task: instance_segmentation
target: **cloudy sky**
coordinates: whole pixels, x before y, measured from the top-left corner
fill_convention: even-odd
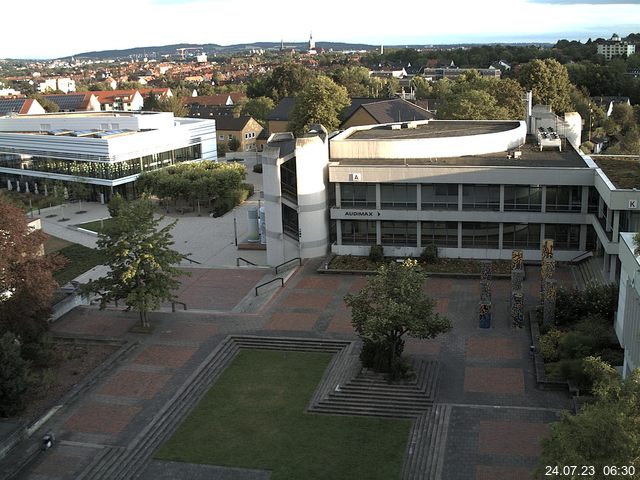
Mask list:
[[[610,37],[614,32],[623,36],[632,32],[640,32],[640,0],[440,0],[408,2],[395,2],[387,0],[325,0],[321,2],[294,0],[110,0],[106,2],[88,2],[84,0],[67,0],[58,3],[42,0],[29,0],[28,11],[19,12],[21,3],[15,4],[14,11],[0,29],[0,58],[56,58],[87,51],[139,47],[180,43],[215,43],[223,45],[260,41],[291,42],[307,41],[312,30],[315,41],[335,41],[390,45],[480,42],[504,42],[553,41],[564,38],[583,41],[590,37]]]

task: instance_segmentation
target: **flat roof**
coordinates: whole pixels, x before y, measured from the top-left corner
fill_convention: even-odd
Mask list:
[[[386,140],[421,139],[466,136],[497,133],[516,129],[520,125],[518,121],[488,122],[460,121],[461,120],[452,121],[441,120],[437,121],[430,121],[427,123],[419,124],[414,128],[398,128],[392,129],[391,125],[377,126],[369,129],[357,130],[342,141],[357,140],[373,140],[377,139]],[[411,125],[411,122],[406,122],[401,126]],[[399,126],[397,123],[393,126]]]
[[[607,155],[603,156],[597,155],[591,155],[592,160],[598,165],[617,189],[640,189],[640,156],[623,156]]]
[[[562,168],[590,168],[579,153],[563,139],[563,151],[547,148],[541,151],[537,144],[536,137],[532,135],[527,135],[526,143],[519,150],[522,155],[518,158],[506,151],[502,152],[454,157],[440,158],[413,158],[409,159],[397,158],[387,158],[367,159],[363,158],[349,159],[331,158],[331,161],[341,165],[376,166],[481,166],[511,167]],[[469,135],[469,130],[460,131],[459,136]],[[486,125],[484,133],[491,133],[496,131],[488,131],[492,126]],[[446,133],[438,132],[437,135],[453,136],[450,132]],[[505,122],[505,125],[515,126],[512,122]],[[403,133],[407,130],[399,130]]]

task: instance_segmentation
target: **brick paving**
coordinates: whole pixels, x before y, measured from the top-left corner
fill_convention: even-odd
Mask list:
[[[539,440],[549,433],[547,424],[526,422],[482,421],[479,426],[478,454],[527,456],[534,457],[540,454]]]
[[[195,273],[182,286],[180,294],[194,312],[154,312],[151,317],[156,329],[152,335],[130,334],[127,330],[139,320],[135,313],[116,310],[99,311],[94,307],[78,308],[54,324],[52,330],[56,333],[124,338],[141,343],[117,368],[104,376],[83,398],[61,410],[46,426],[65,441],[127,446],[206,357],[228,333],[241,332],[259,334],[355,338],[350,322],[350,312],[343,302],[344,295],[360,290],[366,284],[367,276],[319,274],[315,272],[321,260],[307,262],[257,313],[235,314],[230,312],[263,278],[264,270],[237,269],[191,269]],[[527,352],[529,342],[527,330],[513,330],[508,319],[509,279],[493,279],[493,321],[490,329],[484,330],[478,327],[477,310],[480,291],[478,279],[429,277],[424,288],[435,299],[435,310],[452,320],[454,330],[434,340],[406,339],[405,354],[439,360],[440,379],[436,402],[452,405],[451,419],[446,428],[443,480],[527,478],[535,465],[539,438],[546,433],[548,423],[557,419],[558,410],[570,406],[567,395],[560,392],[547,392],[536,389],[531,360]],[[25,478],[45,480],[64,480],[76,478],[79,466],[89,462],[96,450],[61,444],[35,462]],[[539,292],[539,269],[527,267],[525,286],[527,307],[536,305]],[[562,283],[570,284],[570,273],[560,267],[557,276]],[[63,467],[71,450],[78,456]]]
[[[133,358],[133,363],[164,366],[170,368],[179,368],[193,356],[197,349],[190,347],[183,347],[168,345],[151,345],[144,348],[137,357]]]
[[[170,378],[171,375],[159,373],[144,372],[127,370],[120,370],[110,378],[97,390],[97,394],[128,397],[143,399],[151,399],[160,391]]]
[[[522,370],[518,368],[478,367],[466,367],[465,371],[464,388],[465,392],[479,392],[497,394],[505,394],[524,395],[524,379]]]
[[[133,418],[137,414],[142,410],[142,406],[134,406],[110,404],[94,402],[90,402],[82,406],[65,422],[64,427],[73,431],[104,434],[116,436],[124,429]]]

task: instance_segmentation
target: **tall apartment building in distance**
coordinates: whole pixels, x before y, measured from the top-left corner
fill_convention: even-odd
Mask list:
[[[15,188],[19,183],[21,189],[33,192],[40,188],[41,194],[46,183],[53,180],[84,183],[90,186],[93,199],[106,201],[115,191],[127,196],[135,195],[135,181],[140,173],[187,161],[217,160],[215,121],[186,118],[175,118],[171,112],[75,112],[34,115],[16,115],[0,117],[0,182]]]
[[[621,40],[620,36],[614,33],[610,39],[602,43],[597,43],[597,54],[603,55],[606,60],[610,60],[614,57],[619,56],[630,56],[634,54],[636,49],[635,44],[624,41]]]

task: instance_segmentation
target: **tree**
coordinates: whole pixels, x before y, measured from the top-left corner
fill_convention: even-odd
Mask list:
[[[550,436],[542,441],[542,454],[539,460],[536,478],[543,478],[546,465],[558,466],[561,472],[562,467],[576,465],[594,466],[594,471],[588,478],[599,480],[612,479],[612,474],[604,469],[613,466],[635,466],[635,474],[623,476],[628,479],[640,479],[640,400],[640,369],[636,369],[627,380],[622,381],[614,368],[603,362],[599,358],[589,357],[585,361],[586,368],[595,381],[594,391],[597,401],[585,405],[576,416],[565,412],[559,422],[552,424]],[[583,478],[576,476],[566,478]]]
[[[145,197],[139,200],[121,205],[116,209],[113,223],[107,226],[97,242],[98,248],[108,261],[109,271],[105,276],[90,282],[83,287],[85,292],[98,294],[100,301],[100,308],[104,309],[108,303],[124,299],[127,306],[139,313],[142,326],[149,327],[147,313],[159,307],[161,302],[175,300],[174,290],[180,285],[178,277],[183,274],[176,266],[184,256],[170,247],[173,243],[170,231],[175,225],[176,221],[159,229],[162,218],[154,218],[153,203]]]
[[[10,331],[14,333],[23,344],[37,342],[39,338],[48,328],[48,321],[51,311],[51,300],[58,286],[51,273],[65,263],[61,256],[44,256],[41,248],[46,236],[39,230],[32,230],[29,226],[24,212],[19,208],[11,204],[0,194],[0,258],[0,335]]]
[[[228,142],[228,145],[229,151],[233,152],[237,151],[240,147],[240,142],[236,137],[232,137]]]
[[[571,84],[566,67],[553,59],[540,60],[536,59],[522,66],[519,77],[520,83],[524,89],[532,92],[534,104],[540,104],[549,105],[554,112],[561,114],[570,110],[571,106],[570,96]]]
[[[267,117],[274,108],[275,104],[271,98],[262,96],[262,97],[244,99],[244,100],[237,104],[237,110],[234,106],[234,113],[241,115],[251,116],[264,126],[265,126]]]
[[[175,94],[174,96],[159,100],[159,111],[172,112],[175,117],[186,117],[188,113],[188,110],[183,99],[184,97]]]
[[[401,356],[404,346],[403,336],[407,334],[415,338],[424,339],[433,338],[452,329],[449,320],[433,311],[434,301],[425,294],[423,287],[426,275],[415,260],[407,259],[401,264],[392,262],[379,268],[376,275],[369,278],[366,286],[359,292],[345,296],[345,302],[352,310],[352,325],[364,344],[361,358],[363,365],[387,372],[395,379],[402,372]]]
[[[0,338],[0,417],[8,417],[20,412],[24,405],[21,400],[27,388],[27,381],[29,370],[29,363],[21,357],[21,351],[20,342],[12,332],[5,332]]]
[[[35,99],[43,108],[47,113],[55,113],[59,111],[59,105],[51,100],[45,97],[40,92],[31,96],[31,98]]]
[[[329,132],[337,129],[340,124],[340,112],[351,103],[346,88],[337,84],[327,76],[318,76],[308,83],[297,98],[292,111],[290,127],[292,131],[299,135],[306,131],[311,124],[322,124]]]
[[[360,66],[347,66],[340,68],[334,72],[333,77],[334,81],[338,84],[344,86],[347,90],[350,97],[366,97],[371,95],[370,86],[371,86],[369,70],[367,68]]]
[[[274,68],[272,72],[252,82],[247,89],[247,96],[254,97],[266,96],[272,98],[275,102],[279,102],[283,97],[294,96],[298,95],[313,76],[313,73],[307,68],[302,65],[291,62],[286,62]]]

